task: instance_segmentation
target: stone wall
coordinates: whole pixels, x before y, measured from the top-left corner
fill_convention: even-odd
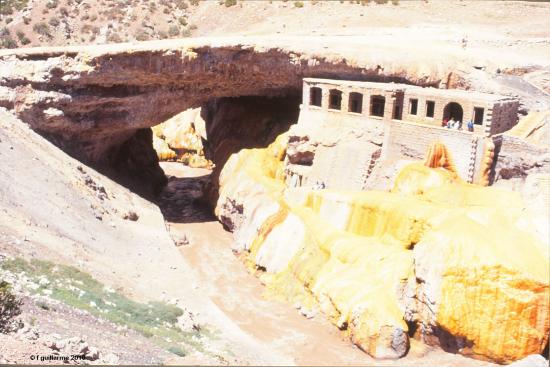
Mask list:
[[[303,111],[310,110],[319,110],[328,111],[346,116],[360,116],[371,119],[379,119],[385,121],[398,121],[403,120],[433,126],[441,126],[443,120],[450,116],[445,112],[452,103],[459,105],[458,109],[462,111],[462,117],[457,118],[462,122],[462,128],[467,130],[467,122],[471,120],[476,122],[475,115],[476,108],[481,115],[478,124],[474,124],[474,133],[487,136],[503,132],[514,126],[517,122],[517,113],[519,102],[512,98],[497,95],[464,90],[448,89],[425,88],[411,85],[391,83],[357,82],[353,81],[306,78],[303,85]],[[383,116],[372,115],[373,96],[385,97]],[[341,93],[341,103],[340,108],[330,108],[330,91],[337,91]],[[362,107],[360,112],[351,112],[350,93],[357,93]],[[321,92],[321,106],[316,106],[311,104],[312,88],[318,88]],[[427,102],[433,102],[433,116],[427,116]],[[417,102],[416,113],[412,113],[412,100]]]
[[[550,149],[546,147],[537,146],[517,137],[504,134],[493,137],[495,145],[495,152],[498,158],[494,166],[494,170],[492,179],[492,183],[496,183],[507,180],[525,180],[529,174],[550,174]]]
[[[381,159],[394,161],[406,159],[417,160],[422,160],[432,142],[439,141],[443,143],[449,150],[455,166],[460,177],[469,182],[473,182],[478,179],[476,173],[479,169],[479,165],[484,148],[484,139],[476,135],[450,129],[419,124],[393,121],[386,125],[385,136]]]
[[[517,113],[519,105],[519,102],[516,101],[511,103],[498,103],[493,106],[492,111],[490,109],[487,113],[490,120],[490,127],[488,131],[490,135],[502,133],[511,129],[515,125],[517,124]]]
[[[416,90],[408,90],[405,94],[403,120],[431,125],[441,127],[442,122],[445,117],[444,112],[446,105],[453,102],[457,103],[461,106],[463,111],[462,124],[463,129],[467,128],[467,122],[474,119],[474,107],[480,107],[484,109],[483,120],[481,125],[474,125],[474,133],[484,134],[489,132],[490,121],[488,113],[493,107],[493,103],[479,100],[473,100],[465,96],[463,97],[450,96],[441,91],[438,94],[434,93],[430,95],[421,94]],[[434,102],[434,117],[427,117],[427,104],[428,100]],[[411,114],[411,100],[416,99],[418,106],[416,115]]]

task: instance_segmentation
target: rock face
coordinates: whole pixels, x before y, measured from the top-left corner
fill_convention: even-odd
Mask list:
[[[459,48],[440,57],[432,55],[430,60],[411,60],[406,51],[380,42],[365,50],[363,37],[347,37],[344,45],[337,39],[318,39],[314,45],[294,38],[248,38],[234,39],[171,40],[164,42],[78,47],[8,50],[0,51],[0,106],[13,110],[18,117],[34,129],[77,158],[101,167],[111,165],[110,153],[132,139],[142,139],[135,136],[137,130],[152,127],[188,108],[206,105],[213,99],[244,96],[289,97],[299,93],[303,77],[312,76],[360,80],[397,81],[426,86],[468,86],[466,73],[456,71],[451,52],[458,52],[464,65],[479,65],[477,54],[466,57]],[[145,191],[154,192],[160,170],[155,164],[146,169],[152,178],[151,187]],[[124,167],[117,167],[117,173],[124,174]],[[216,144],[214,150],[225,150]],[[220,126],[220,131],[228,131]]]
[[[287,188],[284,183],[285,151],[296,140],[289,142],[288,134],[280,136],[268,149],[243,150],[229,159],[220,176],[220,195],[216,210],[217,216],[235,232],[236,250],[243,251],[250,267],[264,271],[263,278],[271,295],[298,305],[307,314],[321,312],[340,328],[346,330],[354,343],[376,358],[399,358],[407,353],[411,336],[453,352],[503,363],[508,363],[542,351],[548,342],[549,320],[548,246],[533,234],[536,216],[525,210],[525,203],[517,193],[463,183],[453,172],[442,168],[429,168],[420,163],[405,166],[397,176],[392,192],[322,190],[307,188]]]
[[[235,153],[244,148],[260,148],[265,147],[272,143],[278,135],[288,130],[291,125],[297,121],[298,115],[299,96],[295,93],[285,97],[256,97],[224,98],[212,100],[202,108],[202,115],[205,121],[206,129],[206,156],[216,164],[211,177],[211,183],[207,193],[209,203],[216,203],[218,192],[218,178],[221,170],[231,154]]]
[[[200,116],[200,108],[187,110],[152,128],[154,136],[154,147],[159,160],[177,160],[192,167],[203,168],[209,168],[211,164],[204,156],[204,147],[202,141],[206,139],[205,122]]]

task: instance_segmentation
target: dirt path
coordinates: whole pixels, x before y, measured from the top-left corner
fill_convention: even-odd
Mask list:
[[[453,366],[481,366],[490,364],[447,353],[440,350],[425,348],[414,340],[407,357],[398,361],[376,361],[350,343],[346,335],[320,316],[308,320],[290,305],[269,300],[262,297],[263,287],[258,279],[247,271],[244,265],[231,251],[232,234],[224,230],[221,224],[215,220],[206,208],[202,208],[195,200],[200,196],[202,184],[208,181],[209,170],[189,168],[178,163],[161,163],[168,176],[172,176],[159,204],[169,224],[170,232],[175,241],[181,241],[180,252],[187,262],[192,265],[198,284],[194,286],[212,300],[219,308],[226,315],[244,331],[255,339],[269,344],[273,351],[291,358],[299,365],[344,365],[411,366],[426,365]]]

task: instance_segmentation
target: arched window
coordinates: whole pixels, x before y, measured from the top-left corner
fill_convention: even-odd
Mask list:
[[[383,117],[384,115],[385,101],[385,97],[380,95],[373,95],[375,96],[371,96],[370,111],[370,115],[373,116]]]
[[[339,110],[341,109],[342,93],[342,92],[336,89],[331,89],[329,92],[329,109],[334,109]]]
[[[322,89],[318,87],[311,87],[310,90],[310,105],[321,107],[322,103]]]
[[[348,111],[351,112],[358,113],[362,113],[362,107],[363,95],[360,93],[355,92],[351,92],[349,96],[349,102]]]

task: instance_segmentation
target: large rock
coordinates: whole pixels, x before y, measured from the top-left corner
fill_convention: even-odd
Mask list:
[[[272,296],[285,299],[305,310],[319,310],[340,328],[347,330],[353,342],[376,358],[398,358],[407,353],[411,332],[429,344],[436,344],[447,350],[502,363],[508,363],[543,350],[548,341],[549,319],[548,245],[533,235],[535,224],[519,194],[508,191],[465,184],[452,171],[415,164],[404,167],[398,176],[392,192],[285,189],[281,173],[285,139],[264,150],[244,150],[230,158],[220,177],[220,197],[216,213],[223,220],[236,217],[227,213],[226,207],[239,208],[239,218],[230,221],[239,241],[239,250],[249,252],[247,262],[266,272],[263,277]]]

